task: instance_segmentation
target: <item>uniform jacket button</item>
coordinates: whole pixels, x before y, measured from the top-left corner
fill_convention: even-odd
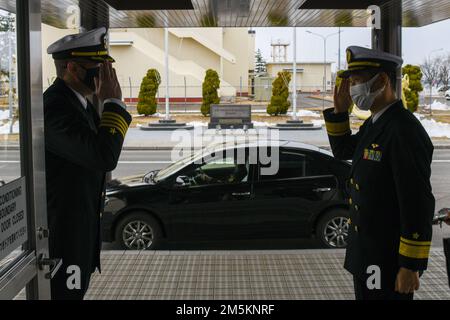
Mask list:
[[[354,181],[352,177],[350,180],[351,185],[352,183],[352,186]]]
[[[355,185],[356,190],[358,190],[358,192],[360,188],[358,184]]]
[[[359,209],[358,205],[355,205],[354,207],[357,212]]]
[[[355,225],[354,229],[357,233],[358,231],[358,227],[356,226]]]
[[[352,198],[349,198],[349,204],[352,204]]]

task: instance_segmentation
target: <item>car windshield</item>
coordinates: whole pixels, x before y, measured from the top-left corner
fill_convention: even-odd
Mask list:
[[[158,182],[165,179],[181,169],[188,164],[191,163],[196,156],[196,153],[192,153],[187,156],[180,159],[174,162],[167,167],[159,171],[153,178],[154,182]]]
[[[199,151],[195,153],[193,153],[174,162],[167,167],[159,171],[153,178],[156,183],[162,181],[176,172],[177,172],[187,165],[212,153],[213,152],[223,152],[224,150],[217,146],[210,146]]]

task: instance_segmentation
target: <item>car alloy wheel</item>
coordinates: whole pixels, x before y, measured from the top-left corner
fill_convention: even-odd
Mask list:
[[[347,242],[348,234],[349,229],[348,218],[344,217],[334,217],[326,223],[324,230],[324,239],[330,247],[343,248],[347,246]]]
[[[150,225],[145,222],[138,220],[134,220],[125,225],[123,229],[122,238],[123,242],[128,249],[137,250],[145,250],[151,246],[154,240],[153,231]]]

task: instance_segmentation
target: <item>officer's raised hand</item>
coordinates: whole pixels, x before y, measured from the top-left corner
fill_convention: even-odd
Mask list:
[[[341,83],[339,86],[335,86],[334,95],[334,113],[336,113],[347,112],[352,104],[353,103],[350,94],[350,83],[349,78],[343,78]]]
[[[95,78],[96,92],[97,97],[102,101],[113,98],[113,99],[117,99],[122,100],[122,93],[120,85],[115,70],[112,66],[112,62],[105,62],[100,65],[99,74],[98,78]]]

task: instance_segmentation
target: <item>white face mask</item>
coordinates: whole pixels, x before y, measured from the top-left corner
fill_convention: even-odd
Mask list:
[[[368,81],[367,82],[351,86],[350,87],[350,95],[353,101],[359,109],[364,110],[369,110],[373,103],[375,99],[380,93],[384,91],[385,86],[373,92],[370,92],[371,88],[373,84],[379,76],[377,73],[373,78]]]

